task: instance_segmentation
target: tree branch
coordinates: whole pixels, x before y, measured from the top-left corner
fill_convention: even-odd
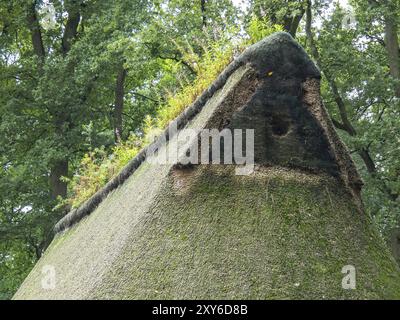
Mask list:
[[[137,96],[153,102],[158,104],[161,102],[155,99],[139,93],[132,91],[129,92],[129,93],[135,96]]]
[[[176,56],[168,57],[170,56],[162,56],[160,53],[158,56],[160,59],[169,60],[167,59],[172,60],[181,63],[183,65],[188,68],[188,69],[193,75],[197,75],[197,73],[188,62],[187,62],[182,59],[180,59]]]
[[[346,128],[343,124],[331,117],[331,119],[333,123],[336,128],[347,132]]]

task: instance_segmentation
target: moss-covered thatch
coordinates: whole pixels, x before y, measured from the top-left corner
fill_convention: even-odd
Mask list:
[[[400,298],[400,273],[397,265],[363,209],[359,197],[361,181],[347,152],[334,131],[319,97],[319,72],[301,48],[288,34],[279,33],[250,48],[229,67],[219,86],[210,88],[208,99],[200,104],[195,117],[185,117],[184,126],[191,128],[255,128],[256,171],[248,176],[235,176],[235,165],[198,165],[192,166],[160,165],[144,162],[131,174],[119,180],[120,184],[106,190],[95,204],[79,216],[80,222],[71,227],[68,221],[76,222],[75,216],[60,225],[69,229],[59,234],[16,294],[15,299],[148,299],[189,299],[193,298],[212,299],[347,298],[358,299],[381,298]],[[342,268],[345,264],[356,267],[356,290],[342,289]],[[42,271],[45,266],[54,266],[56,285],[51,291],[42,288]]]

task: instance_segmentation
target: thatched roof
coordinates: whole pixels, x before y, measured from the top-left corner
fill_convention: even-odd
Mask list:
[[[255,172],[247,176],[235,176],[235,164],[180,166],[172,164],[151,164],[146,161],[147,149],[143,150],[117,177],[83,206],[66,217],[55,227],[59,234],[16,294],[15,299],[36,298],[98,299],[189,298],[222,299],[241,298],[386,298],[400,297],[400,272],[362,207],[360,196],[362,182],[346,149],[335,132],[319,95],[320,73],[301,47],[287,33],[277,33],[248,49],[226,69],[206,92],[176,120],[179,128],[255,129]],[[343,290],[341,268],[351,264],[357,269],[357,290]],[[56,287],[52,290],[42,289],[42,271],[43,266],[52,266],[56,273]],[[158,147],[166,149],[172,140]]]

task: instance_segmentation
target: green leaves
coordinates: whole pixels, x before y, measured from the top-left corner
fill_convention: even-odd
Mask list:
[[[253,16],[250,21],[247,29],[247,33],[249,34],[252,43],[255,43],[261,40],[267,36],[270,35],[275,32],[282,31],[284,31],[283,30],[282,26],[276,24],[274,25],[271,23],[269,21],[266,17],[262,18],[258,18],[257,16]]]
[[[99,188],[130,159],[154,132],[158,132],[204,89],[242,46],[255,42],[276,31],[298,29],[297,38],[304,41],[304,22],[294,23],[302,17],[307,1],[249,0],[250,11],[246,17],[228,0],[208,0],[202,8],[201,1],[191,2],[180,0],[52,1],[56,12],[57,28],[40,30],[45,53],[43,61],[34,53],[31,30],[27,23],[27,1],[15,0],[0,2],[0,186],[0,230],[3,237],[0,243],[0,297],[9,298],[33,263],[42,253],[51,238],[51,228],[63,212],[59,209],[53,210],[57,203],[51,196],[49,180],[54,162],[61,160],[69,161],[69,173],[61,181],[68,181],[73,204],[78,205]],[[316,45],[320,53],[322,65],[334,78],[352,124],[358,133],[352,138],[345,132],[340,132],[353,155],[366,183],[363,195],[366,206],[384,233],[400,220],[400,207],[395,195],[400,193],[400,148],[399,102],[392,94],[397,80],[390,76],[383,35],[384,27],[382,17],[399,11],[398,0],[370,6],[369,1],[353,0],[357,23],[354,28],[344,28],[342,22],[346,11],[331,5],[332,15],[326,15],[329,5],[324,1],[314,1]],[[122,143],[116,146],[114,140],[115,82],[122,65],[127,71],[124,87],[123,132]],[[79,10],[81,18],[67,52],[63,51],[62,41],[71,10]],[[324,78],[321,91],[332,118],[340,122],[340,114],[328,83]],[[357,153],[362,149],[367,149],[377,169],[372,176]],[[43,5],[39,0],[37,10]]]
[[[324,20],[317,41],[323,68],[334,77],[341,95],[345,102],[348,115],[357,132],[356,137],[351,137],[347,134],[342,132],[342,136],[351,151],[365,182],[363,197],[367,210],[375,219],[381,232],[386,235],[400,220],[400,207],[397,199],[399,194],[399,141],[400,137],[399,108],[399,103],[394,96],[393,85],[394,80],[389,75],[387,56],[382,36],[384,25],[382,15],[388,12],[388,4],[377,4],[373,6],[367,1],[353,1],[357,23],[356,28],[344,28],[341,22],[345,13],[340,7],[336,7],[332,14]],[[326,104],[333,118],[340,120],[339,113],[331,91],[327,84],[323,82],[322,93]],[[364,162],[358,155],[358,150],[367,150],[376,167],[376,172],[372,173],[368,171]]]
[[[169,95],[192,83],[196,72],[202,72],[201,81],[186,94],[192,100],[216,74],[203,73],[204,67],[198,65],[215,41],[226,43],[237,17],[237,11],[229,0],[206,2],[205,8],[201,8],[200,1],[194,5],[182,0],[164,0],[157,2],[145,0],[90,1],[52,1],[55,11],[56,28],[44,28],[39,11],[44,3],[39,1],[36,7],[38,24],[33,44],[32,25],[27,23],[28,5],[23,0],[0,3],[0,119],[0,146],[2,165],[0,173],[0,229],[5,237],[0,252],[7,260],[0,260],[0,291],[6,292],[4,297],[9,297],[36,259],[40,256],[50,240],[52,227],[64,212],[58,203],[52,196],[52,180],[55,163],[68,161],[69,172],[56,177],[60,183],[69,183],[70,189],[80,188],[75,204],[87,198],[107,181],[138,151],[146,125],[143,119],[162,113],[159,106],[166,104]],[[116,77],[122,65],[128,71],[124,86],[123,143],[114,146],[114,110]],[[174,101],[175,107],[168,111],[162,121],[168,121],[181,110],[183,102]],[[214,58],[219,67],[227,62],[223,55],[217,57],[210,55],[204,61]],[[78,13],[81,18],[74,29],[72,17]],[[38,56],[38,49],[42,41],[45,57]],[[86,176],[87,181],[78,185],[75,181],[83,181]],[[13,270],[19,270],[18,278]]]

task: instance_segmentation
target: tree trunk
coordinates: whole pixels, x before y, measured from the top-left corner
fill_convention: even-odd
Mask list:
[[[297,15],[293,17],[289,17],[285,18],[284,26],[284,30],[289,33],[295,38],[298,27],[304,15],[305,11],[306,10],[301,10],[300,14]]]
[[[123,127],[122,116],[124,105],[124,91],[125,81],[127,74],[127,70],[122,66],[121,66],[117,76],[115,91],[115,98],[114,121],[114,130],[115,140],[117,143],[121,141],[122,137]]]
[[[63,53],[66,54],[69,52],[72,46],[72,41],[76,38],[78,29],[79,23],[81,19],[80,11],[78,6],[74,6],[68,10],[68,18],[67,22],[65,26],[64,34],[62,40],[62,45]]]
[[[267,3],[263,2],[259,2],[259,11],[255,11],[257,15],[262,18],[265,14],[268,18],[272,24],[278,24],[283,26],[284,31],[289,33],[295,38],[298,27],[304,15],[305,11],[304,7],[305,3],[305,0],[300,1],[296,0],[290,0],[285,4],[277,4],[271,7]],[[297,10],[299,10],[299,14],[293,15],[294,9],[286,14],[282,17],[276,15],[277,10],[287,6],[295,5]]]
[[[31,33],[31,39],[33,47],[35,54],[39,57],[41,61],[43,61],[45,57],[45,51],[43,43],[41,31],[39,22],[37,18],[36,7],[36,1],[33,1],[29,6],[28,8],[27,19],[29,29]]]
[[[400,74],[399,43],[397,33],[397,26],[395,21],[395,17],[391,16],[385,18],[385,39],[386,49],[389,65],[390,70],[390,74],[395,80],[399,81],[395,86],[395,94],[397,98],[400,98]]]
[[[69,162],[67,158],[63,158],[65,159],[60,159],[54,162],[53,166],[51,167],[50,178],[50,184],[51,194],[53,199],[57,199],[59,197],[66,198],[67,194],[67,183],[61,180],[61,177],[68,176],[68,168]],[[73,3],[72,6],[67,9],[68,14],[68,18],[65,27],[64,33],[62,39],[62,53],[66,56],[70,50],[72,46],[72,42],[77,36],[77,31],[81,17],[80,12],[80,7],[77,3]],[[64,115],[60,115],[55,117],[55,122],[56,132],[61,135],[65,134],[64,133],[62,128],[68,116]],[[69,68],[72,70],[72,67]]]
[[[53,199],[57,199],[59,197],[66,198],[67,194],[67,183],[63,181],[61,181],[61,177],[68,176],[68,160],[61,160],[59,161],[58,161],[52,166],[50,176],[50,182],[51,194]]]

